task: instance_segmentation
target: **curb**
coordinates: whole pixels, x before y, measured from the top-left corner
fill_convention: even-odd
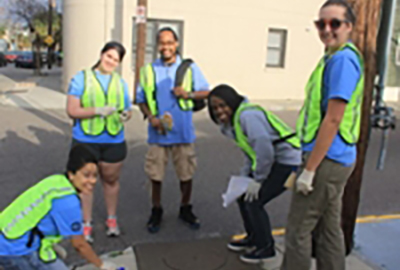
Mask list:
[[[16,83],[15,84],[15,88],[32,88],[37,86],[37,83],[35,82],[18,82]]]

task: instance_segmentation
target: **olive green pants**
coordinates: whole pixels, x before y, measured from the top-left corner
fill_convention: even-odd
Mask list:
[[[342,197],[347,180],[352,172],[354,167],[347,167],[328,159],[324,159],[318,168],[315,175],[313,185],[314,190],[307,196],[294,191],[291,203],[286,232],[285,247],[285,254],[281,270],[310,270],[311,266],[312,242],[312,234],[313,232],[317,264],[317,270],[345,270],[345,247],[341,224]]]

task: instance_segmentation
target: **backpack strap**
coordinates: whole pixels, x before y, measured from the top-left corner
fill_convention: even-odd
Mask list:
[[[190,67],[192,65],[193,61],[192,59],[183,59],[176,72],[175,79],[175,87],[177,87],[182,86],[183,82],[186,72]]]
[[[295,133],[291,133],[293,134],[290,134],[286,136],[273,141],[274,142],[272,142],[274,146],[287,141],[288,140],[296,136],[297,134]]]

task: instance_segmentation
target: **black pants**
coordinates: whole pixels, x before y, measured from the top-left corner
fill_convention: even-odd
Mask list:
[[[249,202],[244,201],[244,195],[238,201],[240,211],[244,224],[245,230],[253,245],[255,245],[258,249],[263,248],[274,248],[274,241],[269,217],[267,211],[263,208],[267,203],[285,191],[284,185],[293,170],[294,166],[279,164],[275,162],[268,177],[263,183],[259,193],[259,197],[257,201]]]

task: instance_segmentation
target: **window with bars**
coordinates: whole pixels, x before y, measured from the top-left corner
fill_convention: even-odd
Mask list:
[[[287,34],[287,30],[281,29],[269,29],[268,37],[267,54],[266,65],[267,67],[284,68],[285,66],[285,56],[286,50]]]
[[[145,63],[149,63],[154,61],[158,56],[157,44],[156,40],[157,32],[161,29],[165,27],[169,27],[173,29],[176,33],[179,39],[179,45],[180,43],[179,51],[182,52],[183,44],[183,21],[174,20],[152,19],[147,19],[146,28],[146,44]],[[136,37],[137,39],[136,29],[135,18],[133,18],[133,30],[132,57],[132,61],[133,69],[135,68],[136,56]]]

